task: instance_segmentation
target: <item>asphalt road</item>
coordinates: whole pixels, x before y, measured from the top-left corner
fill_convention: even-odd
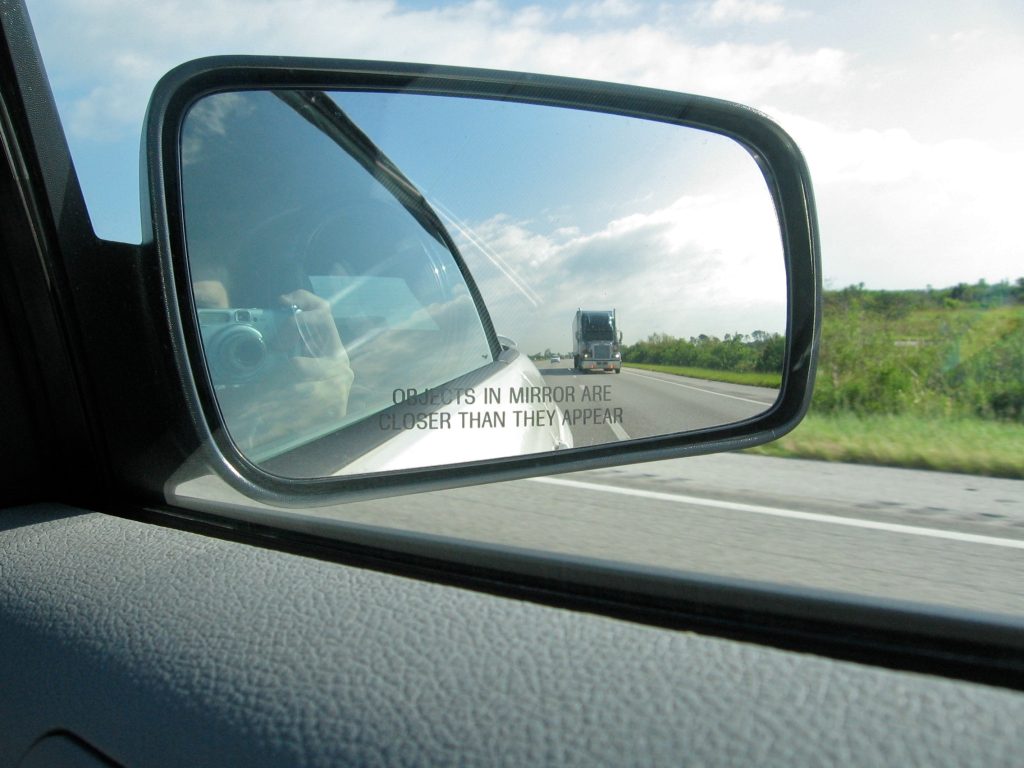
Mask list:
[[[687,431],[740,421],[763,412],[773,404],[778,394],[777,390],[716,382],[626,368],[619,374],[604,372],[583,372],[573,369],[571,359],[558,363],[538,362],[538,367],[546,383],[555,386],[573,386],[577,394],[575,403],[559,403],[562,410],[606,408],[611,411],[612,419],[603,419],[601,424],[574,422],[571,428],[576,447],[682,431]],[[621,419],[614,418],[621,413]]]
[[[314,514],[363,524],[703,574],[1024,616],[1024,482],[962,475],[730,454],[722,454],[626,466],[343,505]],[[540,366],[547,384],[573,387],[581,402],[560,404],[563,410],[577,406],[623,411],[620,422],[572,426],[576,446],[736,421],[763,411],[775,400],[775,391],[627,370],[620,374],[582,374],[565,364]],[[234,504],[239,497],[218,480],[204,478],[190,482],[183,493]],[[593,397],[584,403],[583,389]]]
[[[338,516],[365,524],[394,527],[501,544],[721,576],[1024,616],[1024,482],[940,473],[764,457],[742,454],[722,454],[627,466],[345,505],[335,510]]]

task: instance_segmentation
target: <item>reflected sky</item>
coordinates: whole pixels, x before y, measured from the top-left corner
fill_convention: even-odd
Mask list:
[[[610,115],[519,104],[446,97],[361,93],[334,93],[335,100],[420,189],[446,223],[473,272],[499,333],[513,337],[527,353],[569,348],[569,323],[577,307],[617,308],[627,345],[658,332],[686,338],[703,334],[785,332],[785,275],[777,217],[761,171],[746,150],[730,139],[699,130]]]

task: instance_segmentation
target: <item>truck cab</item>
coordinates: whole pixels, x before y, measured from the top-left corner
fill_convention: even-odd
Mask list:
[[[573,319],[573,344],[574,366],[577,370],[584,371],[592,370],[621,372],[621,352],[622,332],[617,329],[616,309],[606,310],[586,310],[578,309]]]

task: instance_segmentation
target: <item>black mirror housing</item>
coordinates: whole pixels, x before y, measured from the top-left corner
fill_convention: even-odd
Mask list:
[[[156,87],[147,113],[142,176],[144,240],[153,244],[159,264],[175,362],[204,462],[238,491],[255,500],[278,506],[302,507],[508,479],[746,448],[776,439],[795,427],[808,409],[814,377],[821,318],[821,285],[818,231],[809,171],[794,141],[770,119],[752,109],[716,99],[636,87],[556,77],[450,67],[357,61],[264,57],[216,57],[186,63],[169,72]],[[241,447],[207,366],[189,257],[189,232],[183,183],[182,140],[186,117],[199,101],[214,95],[257,91],[288,92],[400,93],[548,107],[633,118],[717,134],[738,143],[756,162],[773,202],[778,221],[786,281],[785,354],[778,395],[773,404],[753,417],[711,427],[524,455],[499,455],[468,461],[376,471],[302,477],[278,469]],[[393,193],[409,210],[420,192],[396,169],[386,182],[405,191]],[[495,340],[499,338],[486,317],[485,328],[496,357],[510,357]],[[388,165],[371,154],[378,149],[371,144],[363,166]],[[421,216],[433,220],[434,212],[426,202]],[[476,289],[471,275],[466,275],[471,294]],[[614,337],[622,344],[622,329]]]

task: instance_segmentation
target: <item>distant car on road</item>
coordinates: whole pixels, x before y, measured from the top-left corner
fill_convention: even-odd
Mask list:
[[[550,363],[554,364],[559,362],[560,364],[561,360],[560,356],[556,355],[552,355],[550,358]]]

